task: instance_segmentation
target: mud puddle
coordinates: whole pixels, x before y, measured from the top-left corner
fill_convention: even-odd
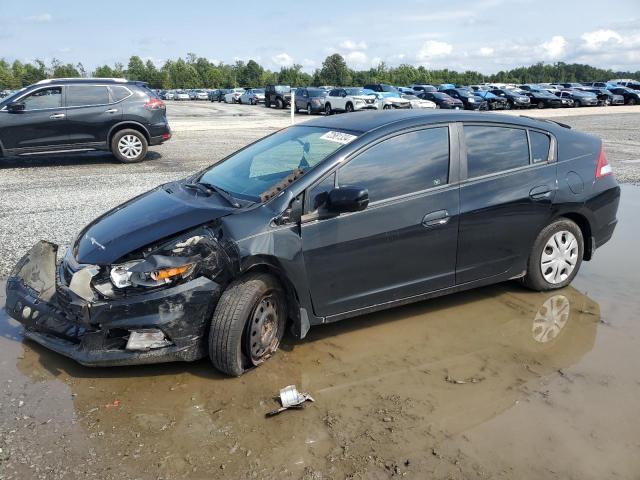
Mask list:
[[[57,478],[313,478],[520,478],[598,478],[638,478],[640,458],[638,326],[640,279],[640,257],[634,248],[639,230],[640,188],[624,187],[617,235],[580,273],[573,286],[550,294],[529,292],[512,282],[312,329],[306,341],[287,340],[277,355],[262,367],[235,380],[219,376],[207,362],[107,369],[87,369],[22,339],[19,327],[0,311],[0,449],[0,479]],[[277,406],[271,397],[288,383],[312,394],[317,402],[269,419],[263,415]]]

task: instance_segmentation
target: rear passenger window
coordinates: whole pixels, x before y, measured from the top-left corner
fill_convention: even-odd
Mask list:
[[[423,190],[448,183],[449,157],[449,135],[447,127],[438,127],[399,135],[384,141],[370,148],[356,157],[339,170],[338,178],[340,186],[357,186],[368,189],[370,198],[372,202]]]
[[[531,146],[532,163],[542,163],[548,161],[550,146],[550,137],[547,135],[539,132],[533,131],[529,131],[529,134]]]
[[[76,106],[104,105],[109,103],[109,94],[106,86],[85,85],[71,85],[67,87],[67,106],[71,107]]]
[[[111,102],[114,103],[118,102],[128,97],[131,93],[126,87],[120,86],[110,86],[109,88],[111,95]],[[149,91],[150,95],[157,97],[153,92]]]
[[[490,126],[464,126],[464,133],[467,152],[467,160],[468,178],[472,178],[525,166],[529,164],[529,151],[526,131],[522,129]]]

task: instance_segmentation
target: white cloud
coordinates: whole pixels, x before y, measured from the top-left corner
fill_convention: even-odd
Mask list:
[[[37,23],[48,23],[52,21],[53,19],[52,15],[48,13],[45,13],[41,14],[27,17],[26,20],[30,22]]]
[[[281,67],[289,67],[293,65],[293,58],[288,54],[284,52],[283,52],[272,57],[271,59],[273,63]]]
[[[344,55],[345,61],[351,66],[356,68],[360,68],[366,65],[368,66],[368,59],[367,55],[363,52],[359,51],[352,51]]]
[[[623,42],[623,37],[615,31],[602,29],[600,30],[584,33],[581,37],[584,42],[584,47],[589,50],[599,50],[600,48],[609,44],[619,44]]]
[[[453,50],[453,46],[445,42],[438,41],[432,40],[427,40],[419,50],[416,56],[417,60],[422,63],[427,62],[432,59],[442,57],[451,54]]]
[[[553,36],[550,41],[545,42],[540,45],[543,50],[546,57],[552,59],[557,59],[563,56],[567,48],[568,44],[567,40],[562,36]]]
[[[495,52],[494,48],[488,47],[481,47],[478,52],[481,57],[489,57],[493,56]]]
[[[367,44],[363,41],[356,42],[352,40],[345,40],[339,44],[340,47],[347,50],[366,50],[367,48]]]

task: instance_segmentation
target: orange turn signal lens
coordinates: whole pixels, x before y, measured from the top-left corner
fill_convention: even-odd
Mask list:
[[[194,264],[188,264],[182,266],[164,269],[154,272],[150,275],[152,279],[157,281],[171,278],[177,276],[182,275],[191,270]]]

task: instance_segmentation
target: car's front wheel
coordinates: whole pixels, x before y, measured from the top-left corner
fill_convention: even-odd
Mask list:
[[[111,141],[111,150],[114,156],[122,163],[134,163],[142,161],[146,156],[148,149],[148,143],[144,135],[139,131],[131,129],[124,129],[116,132]]]
[[[283,109],[284,107],[284,102],[279,98],[277,98],[276,101],[276,108],[279,109]]]
[[[584,249],[584,240],[581,230],[575,222],[566,218],[561,218],[544,228],[540,233],[535,241],[528,261],[527,272],[523,279],[524,285],[536,291],[544,291],[562,288],[568,285],[577,274],[582,261]]]
[[[239,376],[248,369],[259,365],[271,357],[278,347],[285,331],[287,313],[285,295],[278,281],[269,274],[259,273],[249,275],[231,283],[222,295],[214,312],[208,337],[209,355],[214,366],[222,372],[231,376]]]

